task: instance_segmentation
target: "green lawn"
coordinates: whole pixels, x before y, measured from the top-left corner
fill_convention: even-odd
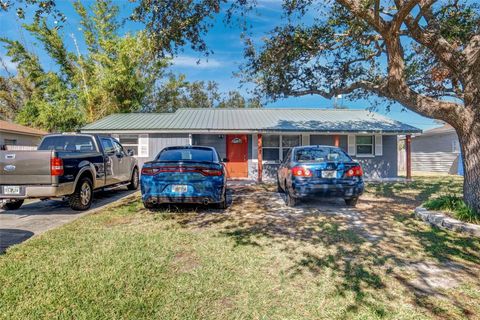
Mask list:
[[[68,319],[295,319],[385,319],[476,318],[480,315],[480,240],[466,237],[431,228],[413,218],[412,209],[432,195],[448,189],[462,187],[459,179],[421,179],[412,184],[381,184],[368,186],[368,192],[359,205],[360,217],[350,220],[345,217],[319,213],[317,209],[304,209],[284,215],[279,203],[272,207],[264,191],[273,190],[273,186],[250,187],[235,193],[247,195],[252,191],[263,191],[257,195],[237,198],[226,215],[216,211],[184,209],[179,212],[170,212],[166,209],[154,213],[144,210],[138,200],[91,215],[13,247],[0,257],[0,318],[11,319],[63,318]],[[422,277],[423,264],[430,268],[443,270],[440,276],[430,275]],[[454,282],[430,287],[439,277],[451,277]]]

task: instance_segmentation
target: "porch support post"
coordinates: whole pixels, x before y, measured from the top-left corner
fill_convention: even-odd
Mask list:
[[[335,135],[333,136],[334,140],[334,145],[335,147],[339,147],[340,145],[340,139],[339,135]]]
[[[263,162],[262,143],[262,134],[258,134],[257,137],[258,141],[257,142],[257,147],[258,153],[257,151],[258,169],[258,182],[260,183],[262,182],[263,174]]]
[[[406,177],[409,181],[412,177],[412,173],[411,158],[411,135],[406,135],[405,143],[406,153]]]

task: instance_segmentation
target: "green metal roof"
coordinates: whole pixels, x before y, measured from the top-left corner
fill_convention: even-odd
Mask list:
[[[365,110],[344,109],[340,110],[330,109],[300,109],[296,108],[284,109],[263,108],[259,109],[200,109],[180,109],[173,113],[145,113],[113,114],[82,128],[83,132],[134,131],[153,131],[198,132],[208,131],[217,132],[240,131],[267,132],[378,132],[406,134],[410,133],[420,133],[420,129],[391,119],[376,113]]]

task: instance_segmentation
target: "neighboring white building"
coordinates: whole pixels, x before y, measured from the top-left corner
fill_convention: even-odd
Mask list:
[[[455,129],[446,123],[444,126],[425,131],[423,134],[412,137],[412,171],[417,172],[434,172],[454,174],[458,174],[458,162],[460,159],[460,144]]]
[[[47,134],[47,132],[41,130],[28,127],[5,121],[0,120],[0,150],[7,149],[31,149],[37,146],[43,136]]]

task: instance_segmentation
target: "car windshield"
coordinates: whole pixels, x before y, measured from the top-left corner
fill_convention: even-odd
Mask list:
[[[166,149],[161,151],[156,160],[165,161],[214,161],[215,159],[214,155],[214,151],[210,149],[192,148],[181,148],[177,149]]]
[[[37,150],[50,150],[72,152],[92,152],[96,150],[94,146],[92,138],[87,136],[54,136],[50,137],[47,137],[43,140]]]
[[[349,162],[353,160],[349,157],[346,153],[340,149],[336,148],[322,147],[317,148],[309,148],[299,149],[295,150],[294,157],[295,162],[323,162],[328,161]]]

